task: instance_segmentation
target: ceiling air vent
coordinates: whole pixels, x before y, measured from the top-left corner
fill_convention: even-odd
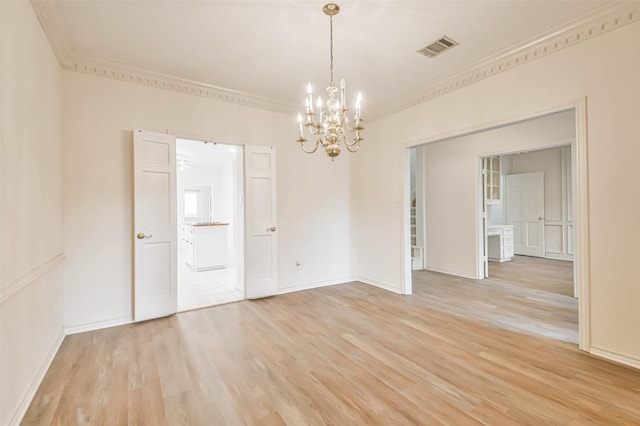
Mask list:
[[[439,55],[444,52],[458,45],[459,43],[447,36],[444,35],[438,39],[434,42],[421,49],[416,52],[428,57],[432,58]]]

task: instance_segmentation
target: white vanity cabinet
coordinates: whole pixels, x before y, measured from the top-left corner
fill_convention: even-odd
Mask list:
[[[185,262],[195,271],[199,271],[224,268],[227,261],[227,233],[228,223],[209,223],[205,224],[183,224],[181,230],[181,238],[185,255]]]
[[[489,225],[487,228],[488,252],[488,257],[489,261],[502,262],[510,261],[514,255],[513,233],[514,225]]]

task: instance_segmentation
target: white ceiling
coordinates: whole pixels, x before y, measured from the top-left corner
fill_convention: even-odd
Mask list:
[[[322,12],[323,1],[192,1],[188,0],[148,1],[55,0],[47,3],[52,21],[45,30],[63,44],[65,51],[74,56],[131,66],[275,100],[302,109],[306,84],[310,80],[317,93],[323,93],[329,78],[329,20]],[[613,3],[599,0],[459,1],[366,1],[344,0],[339,2],[342,11],[334,18],[335,79],[346,78],[348,100],[354,101],[357,91],[363,92],[363,113],[408,96],[434,82],[486,58],[524,44],[565,26],[570,22]],[[444,34],[459,42],[459,46],[433,60],[415,52]]]

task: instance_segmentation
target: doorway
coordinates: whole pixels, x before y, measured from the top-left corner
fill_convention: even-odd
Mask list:
[[[242,147],[228,144],[176,138],[177,226],[177,291],[178,297],[177,308],[178,312],[212,306],[244,299],[244,278],[242,260],[244,225],[242,204],[243,174]]]
[[[482,198],[484,204],[478,208],[483,213],[484,237],[479,240],[479,252],[484,253],[484,277],[515,285],[565,296],[578,297],[573,268],[574,240],[573,193],[573,165],[571,144],[541,149],[495,154],[481,159]]]
[[[425,269],[434,273],[440,273],[477,280],[485,277],[485,245],[480,242],[486,238],[484,222],[483,199],[482,159],[505,152],[514,153],[571,144],[572,154],[572,183],[574,223],[573,228],[574,263],[573,274],[579,299],[574,299],[579,320],[579,346],[583,349],[589,345],[588,320],[589,305],[588,260],[588,236],[587,179],[585,105],[584,100],[579,100],[574,103],[471,130],[467,129],[460,133],[452,132],[431,140],[426,140],[404,147],[403,212],[403,290],[412,289],[411,257],[411,219],[410,148],[417,146],[424,146],[425,216]],[[530,129],[547,120],[547,126],[540,126],[537,130],[560,131],[551,138],[532,132],[513,133],[514,129]],[[476,223],[469,222],[469,212],[476,216]]]

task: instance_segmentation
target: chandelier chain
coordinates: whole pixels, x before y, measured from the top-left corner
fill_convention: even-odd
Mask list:
[[[334,80],[333,49],[333,16],[330,16],[330,85],[332,88],[334,84]]]

